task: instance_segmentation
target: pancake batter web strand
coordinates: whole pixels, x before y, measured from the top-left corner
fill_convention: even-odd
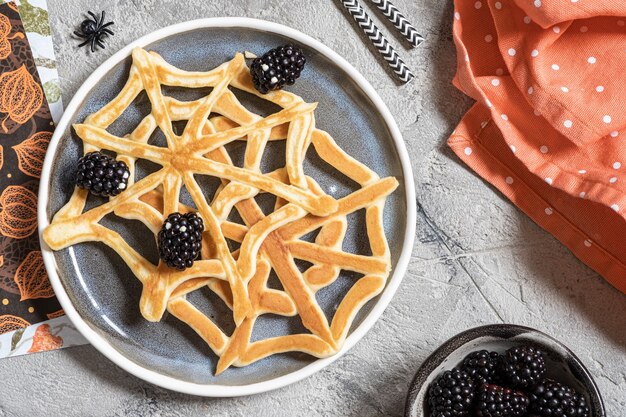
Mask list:
[[[394,177],[380,179],[373,171],[344,152],[327,133],[315,128],[314,112],[316,104],[305,103],[299,96],[281,90],[262,95],[255,90],[242,55],[208,72],[188,72],[172,66],[155,53],[136,48],[132,53],[133,61],[127,82],[116,98],[73,128],[84,143],[84,153],[102,149],[112,151],[130,167],[131,176],[127,190],[103,204],[85,211],[87,191],[76,188],[69,202],[55,215],[51,224],[44,232],[44,240],[54,251],[87,241],[102,242],[117,252],[144,286],[139,304],[141,313],[148,321],[159,321],[166,310],[196,331],[219,357],[216,375],[231,366],[244,366],[275,353],[298,351],[322,358],[331,355],[340,349],[356,314],[363,305],[382,291],[390,270],[390,256],[382,221],[385,198],[399,186]],[[115,231],[102,226],[99,221],[109,213],[143,222],[156,236],[168,214],[193,210],[180,202],[180,190],[184,184],[205,224],[202,255],[191,268],[181,271],[170,269],[161,261],[156,266],[140,255]],[[311,143],[323,160],[360,185],[360,189],[338,200],[324,193],[315,180],[304,173],[302,161]],[[186,299],[186,295],[205,286],[217,294],[232,311],[236,329],[228,336],[208,317]],[[255,321],[262,314],[299,316],[308,333],[286,335],[250,342]],[[316,291],[334,283],[342,269],[363,273],[340,302],[330,323],[315,298]],[[366,224],[372,257],[343,252],[342,245],[347,227],[347,215],[361,209],[366,209]],[[114,136],[105,130],[121,115],[141,91],[145,91],[153,109],[131,133],[123,137]],[[260,164],[267,142],[286,139],[286,167],[262,174]],[[234,88],[256,95],[281,107],[277,113],[262,117],[247,110],[229,88]],[[185,102],[162,95],[161,85],[190,88],[212,88],[210,94],[198,100]],[[236,140],[246,140],[244,167],[235,167],[224,146]],[[221,179],[221,185],[209,201],[194,175],[210,175]],[[135,182],[135,162],[144,158],[161,166],[159,170]],[[276,195],[275,211],[268,215],[263,213],[254,199],[260,192]],[[157,127],[166,136],[167,147],[157,147],[147,142]],[[272,270],[276,273],[285,291],[268,288],[267,281]],[[180,136],[171,127],[174,121],[188,121]],[[233,209],[238,212],[245,225],[226,220]],[[302,273],[295,264],[297,258],[314,264]],[[313,243],[300,240],[302,236],[317,229],[319,233]],[[239,250],[230,251],[226,238],[241,243]]]

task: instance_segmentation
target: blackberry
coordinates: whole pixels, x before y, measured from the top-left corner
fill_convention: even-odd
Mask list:
[[[286,85],[292,85],[300,75],[304,67],[306,60],[302,51],[299,47],[292,45],[285,45],[270,50],[260,57],[255,58],[252,63],[250,68],[254,86],[260,93],[265,94],[272,90],[277,90],[282,88]]]
[[[531,346],[521,346],[508,349],[503,357],[502,366],[502,373],[504,378],[512,387],[525,389],[531,388],[539,383],[544,377],[546,370],[544,357],[541,351]]]
[[[477,384],[492,383],[499,383],[498,370],[501,358],[497,352],[490,352],[486,350],[482,350],[473,352],[466,356],[461,365],[461,369],[465,371],[474,379]]]
[[[78,162],[78,166],[75,178],[75,182],[78,187],[89,190],[92,194],[100,196],[115,196],[125,190],[127,185],[130,172],[125,162],[117,160],[98,151],[85,154]]]
[[[429,386],[428,399],[431,417],[458,417],[469,416],[472,406],[475,394],[475,385],[473,379],[464,371],[457,367],[450,371],[446,371],[442,374]]]
[[[529,400],[523,393],[514,391],[497,385],[483,384],[480,388],[476,396],[476,417],[519,417],[524,416],[528,406]]]
[[[204,227],[202,219],[195,213],[172,213],[167,218],[157,236],[159,256],[169,267],[183,270],[192,266],[194,261],[199,255],[201,250],[202,234]]]
[[[529,392],[529,398],[530,402],[529,409],[529,415],[535,417],[590,417],[590,411],[584,396],[578,393],[574,389],[555,381],[546,379]]]

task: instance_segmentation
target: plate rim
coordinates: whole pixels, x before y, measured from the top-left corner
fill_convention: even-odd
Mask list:
[[[143,36],[122,48],[102,63],[82,84],[65,109],[62,117],[56,127],[44,160],[38,196],[38,230],[43,260],[51,283],[57,297],[66,314],[82,335],[101,353],[115,364],[136,377],[161,387],[186,394],[208,397],[232,397],[256,394],[277,389],[299,381],[321,370],[342,356],[360,340],[378,320],[392,299],[406,271],[414,243],[416,222],[416,206],[414,181],[411,163],[402,135],[388,108],[369,82],[344,58],[316,39],[297,30],[284,25],[259,19],[240,17],[217,17],[197,19],[168,26]],[[376,111],[383,117],[392,137],[401,165],[406,198],[406,227],[402,250],[395,268],[377,302],[363,320],[346,339],[342,348],[331,357],[318,359],[298,370],[276,378],[245,385],[200,384],[181,380],[158,372],[138,364],[118,351],[84,321],[73,305],[60,280],[53,252],[42,239],[43,230],[50,224],[46,213],[49,200],[50,176],[54,158],[61,139],[71,119],[89,92],[112,67],[128,57],[134,47],[146,45],[177,34],[204,28],[216,28],[220,27],[241,27],[264,31],[288,37],[299,43],[305,44],[330,59],[345,72],[371,100]]]

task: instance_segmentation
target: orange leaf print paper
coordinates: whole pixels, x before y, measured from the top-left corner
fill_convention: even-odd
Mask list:
[[[63,347],[63,340],[61,337],[52,335],[50,332],[50,326],[47,324],[43,324],[38,326],[33,337],[33,341],[32,345],[28,351],[28,353],[40,352],[45,351],[57,349]]]
[[[19,317],[11,315],[0,315],[0,334],[1,334],[16,330],[29,326],[30,324],[29,322]]]
[[[5,236],[20,239],[30,236],[37,228],[36,210],[37,206],[37,197],[32,191],[22,186],[9,186],[4,190],[0,196],[0,233]]]
[[[65,315],[63,308],[54,312],[50,313],[47,314],[48,319],[52,319],[60,317]]]
[[[54,295],[42,263],[36,217],[38,188],[44,156],[54,129],[54,125],[36,63],[18,11],[14,4],[0,1],[0,25],[0,256],[0,316],[4,315],[0,327],[0,358],[4,356],[7,345],[15,346],[19,339],[2,333],[30,326],[24,333],[28,343],[19,343],[19,354],[26,353],[32,341],[31,337],[38,325],[62,313],[60,304]]]
[[[41,253],[40,251],[33,251],[28,254],[17,270],[15,276],[15,280],[20,291],[21,297],[20,301],[29,299],[46,298],[54,297],[54,292],[46,273]]]
[[[0,235],[0,253],[2,257],[2,261],[0,264],[0,293],[4,299],[9,293],[19,295],[20,291],[14,279],[17,269],[27,254],[31,251],[38,249],[36,245],[28,239],[23,239],[17,240]],[[17,311],[9,311],[14,314]]]
[[[36,178],[40,178],[43,163],[48,145],[52,136],[52,132],[42,131],[34,134],[29,138],[13,147],[18,157],[18,164],[20,171],[28,175]]]
[[[10,41],[11,39],[20,38],[20,39],[25,38],[23,34],[19,32],[15,33],[13,36],[9,36],[12,28],[10,21],[6,15],[0,14],[0,59],[5,59],[11,54],[12,50]]]
[[[0,125],[5,133],[7,132],[6,122],[8,118],[22,125],[31,118],[43,104],[43,92],[41,87],[29,72],[25,65],[23,65],[15,71],[4,72],[0,76],[0,112],[8,113]]]

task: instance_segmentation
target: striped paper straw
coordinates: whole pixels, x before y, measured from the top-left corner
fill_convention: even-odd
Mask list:
[[[395,6],[388,0],[371,0],[372,2],[388,19],[409,42],[415,47],[424,41],[424,38],[419,34],[415,28]]]
[[[392,69],[402,82],[406,83],[410,81],[414,78],[413,74],[396,52],[360,5],[357,0],[341,0],[342,3],[374,45]]]

